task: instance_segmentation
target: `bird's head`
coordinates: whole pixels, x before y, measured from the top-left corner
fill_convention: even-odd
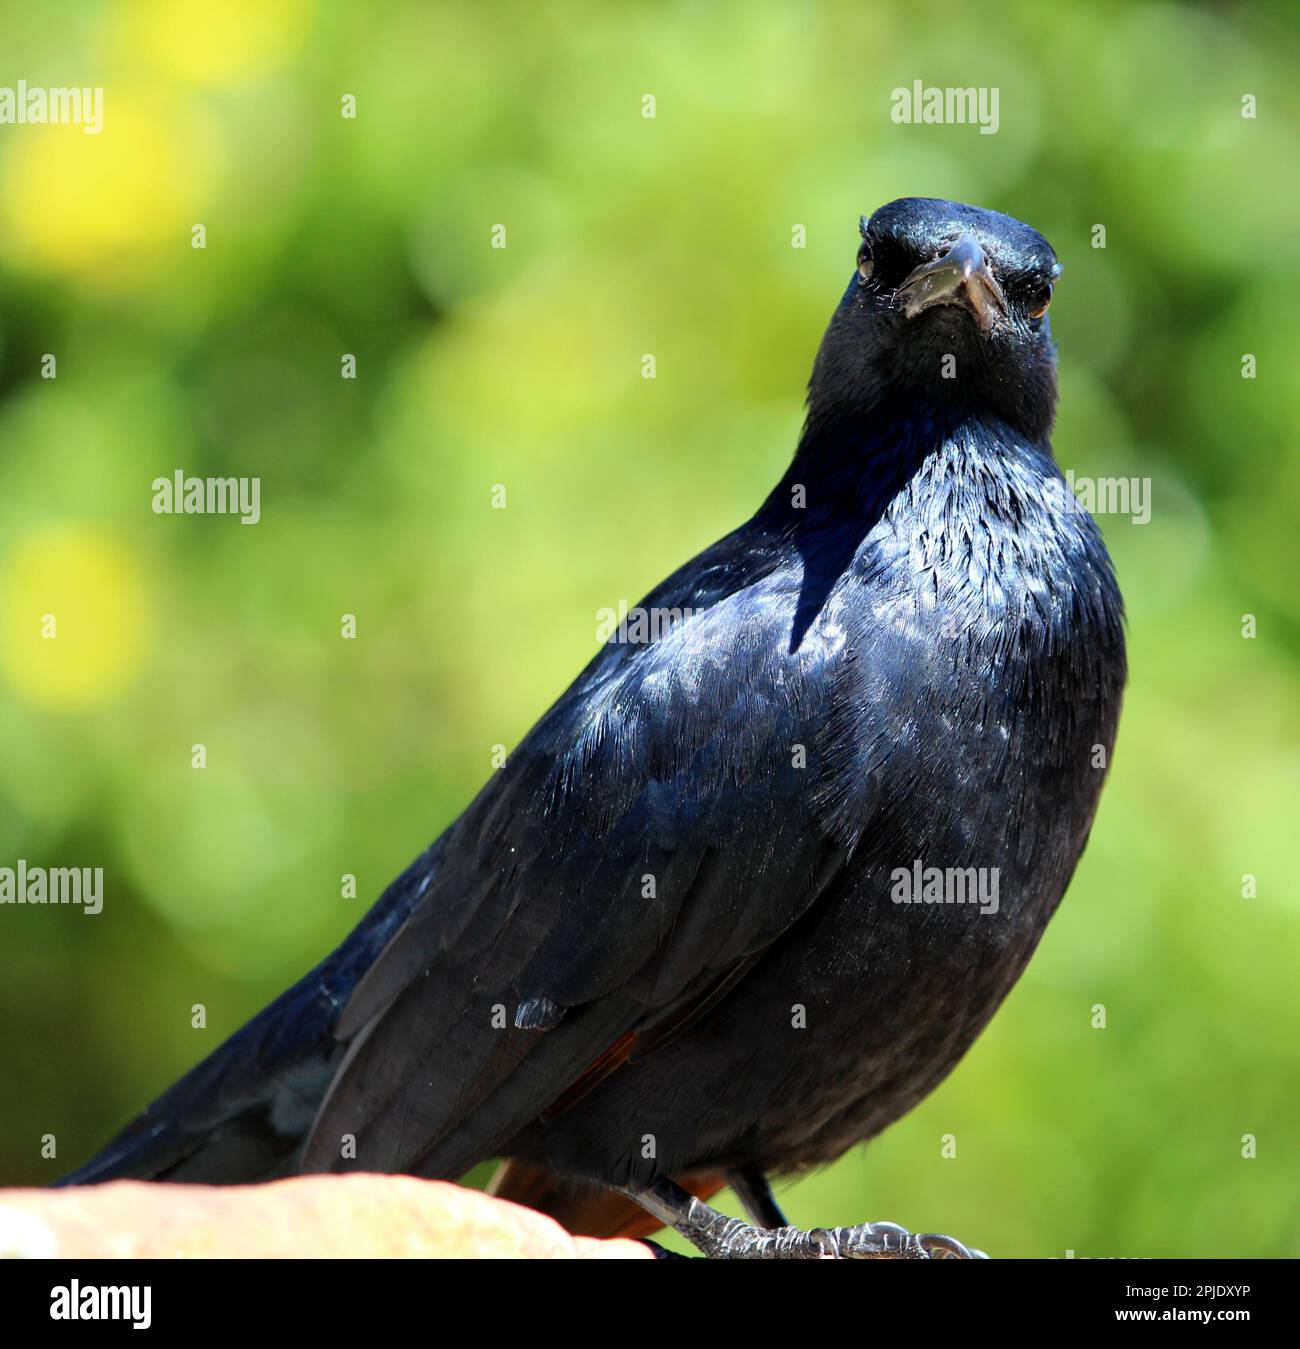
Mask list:
[[[810,385],[810,411],[814,417],[861,414],[894,396],[998,417],[1038,441],[1050,432],[1056,404],[1055,355],[1046,315],[1061,268],[1048,242],[1030,226],[999,212],[937,199],[907,198],[891,202],[860,222],[861,238],[854,275],[823,340]]]

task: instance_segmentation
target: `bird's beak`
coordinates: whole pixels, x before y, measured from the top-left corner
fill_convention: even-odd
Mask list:
[[[1006,317],[1007,307],[1003,293],[989,266],[981,245],[974,235],[968,232],[962,234],[940,257],[915,269],[902,283],[898,291],[908,318],[914,317],[929,307],[940,304],[956,304],[964,306],[974,315],[982,333],[987,334]]]

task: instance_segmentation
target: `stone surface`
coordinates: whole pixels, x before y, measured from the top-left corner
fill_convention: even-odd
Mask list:
[[[62,1190],[0,1190],[0,1257],[218,1257],[650,1259],[648,1248],[634,1241],[572,1237],[552,1220],[532,1210],[451,1184],[390,1176],[301,1177],[257,1186],[213,1187],[122,1182]]]

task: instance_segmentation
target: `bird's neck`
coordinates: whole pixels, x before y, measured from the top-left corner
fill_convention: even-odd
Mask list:
[[[861,584],[909,605],[923,587],[925,606],[967,620],[974,613],[1021,613],[1055,595],[1051,620],[1041,623],[1041,632],[1099,633],[1109,649],[1117,647],[1122,607],[1105,547],[1091,517],[1072,499],[1047,443],[1037,443],[999,419],[974,416],[952,418],[920,408],[851,431],[843,425],[826,438],[812,419],[788,472],[760,511],[761,530],[777,554],[796,561],[801,574],[828,590],[842,584]],[[1076,607],[1060,598],[1068,591],[1080,597]]]
[[[912,401],[894,406],[877,406],[864,417],[822,416],[811,410],[792,463],[762,509],[769,523],[799,531],[877,519],[902,491],[923,492],[928,481],[956,459],[980,465],[989,491],[996,491],[999,478],[1024,472],[1055,474],[1050,445],[1022,435],[995,416],[966,412],[920,401]]]

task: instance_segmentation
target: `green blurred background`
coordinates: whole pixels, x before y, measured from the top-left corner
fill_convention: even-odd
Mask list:
[[[792,1218],[810,1225],[884,1218],[952,1233],[1002,1255],[1295,1255],[1300,1249],[1300,988],[1294,815],[1300,797],[1297,296],[1297,34],[1293,7],[1012,4],[988,12],[929,4],[496,5],[243,0],[194,8],[150,2],[9,9],[0,23],[0,85],[103,85],[105,130],[0,125],[0,862],[105,867],[105,912],[0,908],[0,1183],[42,1183],[71,1166],[325,952],[490,774],[493,745],[512,746],[594,651],[596,609],[637,597],[757,506],[792,452],[814,346],[854,264],[857,216],[900,194],[947,196],[1009,211],[1043,230],[1066,264],[1052,316],[1062,362],[1057,457],[1078,474],[1150,477],[1151,523],[1102,519],[1129,608],[1132,676],[1113,774],[1081,872],[1028,974],[955,1076],[881,1140],[783,1191]],[[151,513],[151,479],[176,471],[261,476],[262,522]],[[999,88],[1001,129],[893,124],[890,91],[914,82]]]

